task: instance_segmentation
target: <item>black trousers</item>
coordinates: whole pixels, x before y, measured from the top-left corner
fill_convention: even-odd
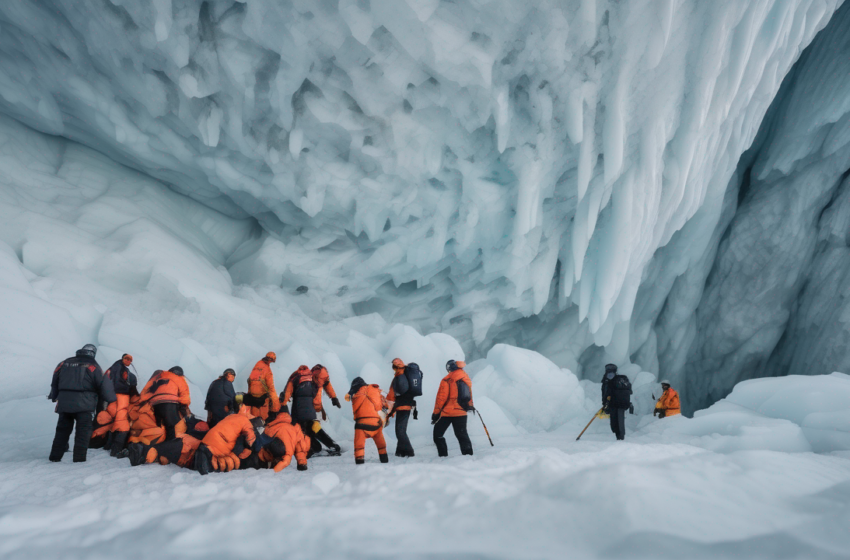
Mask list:
[[[52,461],[61,461],[69,442],[70,437],[76,422],[76,430],[73,454],[73,462],[86,462],[88,445],[92,435],[93,427],[92,411],[73,413],[59,413],[54,439],[49,458]]]
[[[410,410],[400,410],[395,412],[395,433],[397,440],[397,445],[395,455],[399,457],[414,457],[414,452],[407,433],[407,427],[411,412]]]
[[[462,455],[473,455],[473,450],[472,445],[467,432],[467,415],[455,417],[441,417],[436,423],[434,427],[433,438],[438,450],[438,456],[443,457],[448,456],[447,444],[444,435],[450,425],[452,426],[455,435],[458,440]]]
[[[611,431],[616,435],[617,440],[625,440],[625,412],[629,409],[619,408],[609,408],[610,420]]]
[[[154,416],[159,425],[163,426],[166,433],[165,442],[176,438],[175,427],[181,421],[181,417],[179,413],[179,405],[176,403],[162,403],[153,405]]]
[[[208,425],[210,429],[212,428],[222,420],[227,417],[228,414],[220,415],[214,413],[210,413]]]

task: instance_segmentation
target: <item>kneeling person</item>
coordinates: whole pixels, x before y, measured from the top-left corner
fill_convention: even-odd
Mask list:
[[[239,468],[242,460],[248,458],[252,452],[252,447],[257,437],[255,429],[263,426],[263,420],[258,417],[251,419],[245,414],[238,413],[227,416],[207,432],[195,454],[195,469],[204,476],[210,472],[227,472]]]

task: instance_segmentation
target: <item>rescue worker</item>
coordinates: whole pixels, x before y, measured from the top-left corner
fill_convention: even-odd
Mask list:
[[[165,430],[157,421],[153,407],[149,402],[151,395],[149,384],[163,372],[162,370],[156,370],[146,386],[143,390],[140,397],[135,397],[131,398],[128,414],[130,425],[129,443],[143,443],[147,445],[164,441],[165,437]]]
[[[326,391],[331,400],[332,405],[338,408],[342,408],[340,402],[330,381],[328,372],[326,368],[320,364],[315,364],[311,370],[313,377],[313,381],[317,387],[317,393],[313,400],[314,408],[317,413],[321,413],[323,421],[327,419],[322,400],[323,391]],[[315,438],[328,449],[328,454],[336,456],[341,455],[341,448],[320,426],[318,431],[315,432]]]
[[[130,424],[128,414],[131,396],[138,394],[136,375],[129,371],[129,367],[132,363],[133,357],[129,354],[125,354],[118,360],[104,373],[112,382],[117,397],[110,433],[111,439],[106,446],[110,451],[111,456],[115,457],[125,448],[129,436]]]
[[[294,423],[300,425],[305,434],[311,438],[311,456],[322,450],[322,445],[316,435],[321,429],[321,425],[316,419],[315,400],[318,394],[318,387],[314,379],[313,372],[305,365],[301,365],[288,379],[281,401],[283,405],[288,405],[291,398],[292,404],[291,409],[291,416]]]
[[[290,465],[293,455],[295,456],[297,464],[297,471],[308,470],[307,460],[311,447],[311,439],[305,435],[300,426],[293,424],[287,406],[282,406],[278,416],[270,423],[265,426],[263,434],[271,438],[271,442],[265,445],[259,453],[259,460],[269,465],[275,472],[279,472]]]
[[[448,457],[447,443],[444,435],[450,425],[452,427],[463,455],[473,455],[473,448],[467,430],[467,412],[474,409],[471,392],[471,380],[463,369],[467,365],[462,361],[449,360],[446,365],[447,374],[441,381],[431,419],[434,426],[433,439],[437,447],[439,457]]]
[[[235,410],[235,399],[236,395],[233,385],[235,379],[236,373],[232,368],[227,368],[220,377],[213,381],[209,387],[205,402],[205,410],[208,410],[207,423],[210,428],[214,427],[218,422]]]
[[[193,468],[195,454],[201,442],[197,437],[185,433],[178,436],[174,439],[165,442],[149,445],[141,443],[132,443],[128,445],[127,453],[131,466],[156,463],[163,465],[173,464],[189,469]]]
[[[617,440],[625,440],[625,411],[631,409],[630,396],[632,392],[631,384],[627,376],[618,373],[618,367],[614,364],[607,364],[602,383],[602,400],[605,413],[610,414],[610,424],[612,432],[616,435]]]
[[[268,352],[254,367],[248,378],[248,392],[245,396],[245,404],[251,408],[251,414],[261,417],[265,421],[273,419],[280,409],[280,401],[274,385],[274,377],[270,365],[276,362],[276,353]]]
[[[400,376],[404,375],[405,364],[399,357],[392,360],[392,368],[394,372],[394,377],[387,395],[387,401],[392,403],[387,418],[395,416],[395,433],[397,440],[397,444],[395,456],[400,457],[414,457],[415,455],[411,443],[407,434],[407,425],[413,408],[416,404],[414,398],[397,395],[395,390],[396,384],[396,379]]]
[[[656,404],[655,409],[653,414],[661,418],[677,415],[681,414],[680,405],[680,401],[678,393],[671,387],[669,380],[662,380],[661,384],[663,392]]]
[[[215,427],[210,429],[195,452],[194,463],[195,469],[204,476],[210,472],[228,472],[239,468],[243,459],[247,459],[252,453],[252,448],[257,437],[255,429],[263,426],[263,420],[259,416],[250,420],[247,414],[237,413],[226,416]]]
[[[116,397],[112,383],[103,373],[95,359],[97,348],[91,344],[86,344],[73,357],[60,362],[55,369],[48,398],[57,404],[55,411],[59,416],[49,460],[53,462],[61,462],[76,422],[76,430],[73,457],[73,462],[85,462],[93,428],[93,414],[97,408],[99,400],[108,403],[116,402]]]
[[[188,408],[191,402],[190,392],[181,367],[175,366],[166,371],[162,371],[152,377],[145,389],[149,395],[149,400],[158,424],[162,425],[165,429],[165,440],[167,441],[175,438],[178,433],[185,433],[186,427],[182,417],[188,415]]]
[[[360,377],[356,377],[352,382],[349,392],[344,399],[352,403],[352,409],[355,422],[354,449],[355,463],[359,465],[365,463],[365,442],[367,438],[371,438],[377,447],[381,463],[388,463],[386,444],[383,434],[383,428],[386,418],[387,404],[377,384],[368,384]]]

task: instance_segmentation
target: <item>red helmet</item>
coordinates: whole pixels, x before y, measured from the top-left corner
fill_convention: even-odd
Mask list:
[[[266,358],[271,362],[273,363],[276,362],[276,354],[273,352],[268,352],[265,357]]]

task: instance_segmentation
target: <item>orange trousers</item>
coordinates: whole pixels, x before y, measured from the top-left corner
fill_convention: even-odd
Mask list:
[[[365,443],[367,438],[372,439],[376,444],[379,454],[383,455],[387,453],[386,448],[386,443],[383,434],[383,427],[379,426],[377,429],[373,430],[355,429],[354,442],[354,454],[355,458],[363,458],[365,455]]]

